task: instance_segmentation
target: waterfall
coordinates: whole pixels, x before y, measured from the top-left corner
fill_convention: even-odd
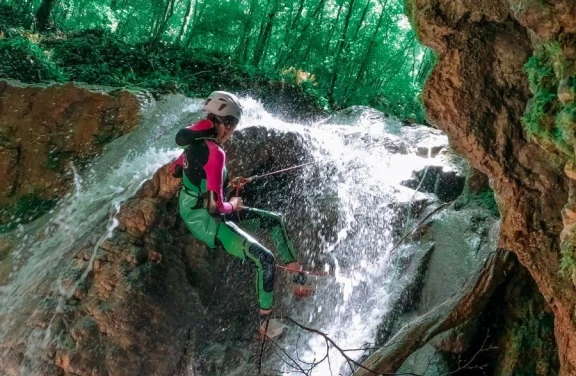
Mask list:
[[[430,141],[447,144],[445,136],[421,127],[406,127],[373,111],[361,109],[358,116],[333,118],[318,124],[288,124],[267,113],[257,101],[245,97],[246,115],[237,132],[241,133],[253,124],[260,124],[278,132],[293,132],[300,136],[311,159],[320,163],[302,169],[295,183],[300,196],[292,202],[285,200],[277,209],[306,222],[290,223],[290,230],[296,234],[304,265],[330,275],[317,279],[318,293],[307,300],[296,300],[288,293],[277,297],[277,311],[327,334],[353,358],[358,360],[375,341],[379,323],[390,309],[390,296],[398,284],[397,261],[404,249],[393,247],[400,234],[413,225],[406,213],[410,204],[417,201],[434,202],[434,197],[400,185],[412,177],[413,171],[425,168],[431,160],[414,154],[418,147]],[[80,174],[72,164],[69,169],[74,178],[71,192],[49,213],[33,223],[19,226],[13,233],[18,245],[12,253],[14,267],[8,283],[0,288],[0,345],[0,360],[12,349],[24,346],[20,369],[21,375],[48,375],[51,371],[42,368],[42,352],[52,344],[63,340],[52,324],[68,307],[66,301],[73,296],[90,273],[100,246],[113,235],[118,223],[116,216],[122,206],[156,170],[181,153],[173,142],[175,133],[200,117],[202,101],[174,95],[165,97],[145,110],[142,123],[135,131],[114,141]],[[322,337],[291,328],[278,342],[287,354],[309,363],[319,360],[326,355],[326,343]],[[331,348],[329,358],[314,368],[312,375],[351,374],[346,362],[335,349]],[[265,361],[265,366],[289,374],[295,368],[272,353]],[[79,265],[77,257],[87,258],[88,263]]]

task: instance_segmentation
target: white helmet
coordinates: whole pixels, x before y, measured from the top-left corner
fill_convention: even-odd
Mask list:
[[[237,97],[230,93],[223,91],[214,91],[209,96],[204,103],[203,112],[210,113],[222,118],[233,117],[239,122],[241,119],[243,111],[242,107]]]

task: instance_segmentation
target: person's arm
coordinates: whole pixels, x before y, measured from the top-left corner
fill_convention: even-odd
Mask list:
[[[176,136],[175,141],[177,145],[182,146],[187,146],[193,143],[204,139],[216,137],[216,131],[212,122],[208,120],[203,120],[189,127],[179,130]]]
[[[233,205],[229,202],[225,202],[223,196],[223,174],[225,163],[225,155],[223,150],[214,142],[210,141],[206,141],[209,151],[209,156],[208,161],[204,167],[206,173],[207,187],[208,210],[211,214],[232,213],[234,209]]]

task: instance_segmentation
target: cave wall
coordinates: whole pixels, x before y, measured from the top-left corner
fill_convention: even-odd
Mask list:
[[[571,277],[571,238],[576,239],[576,228],[571,204],[576,196],[571,178],[573,161],[574,97],[574,34],[576,30],[576,3],[571,0],[537,1],[533,0],[431,0],[406,0],[406,9],[421,41],[437,53],[437,63],[426,84],[422,95],[429,121],[448,133],[452,146],[470,161],[472,166],[486,174],[492,181],[502,218],[499,246],[515,253],[521,264],[527,269],[554,315],[554,331],[557,344],[561,375],[576,375],[576,289]]]
[[[508,275],[508,279],[495,291],[479,323],[479,329],[475,339],[476,343],[472,345],[464,357],[473,361],[474,365],[471,370],[463,370],[456,375],[482,375],[484,370],[488,375],[501,376],[526,375],[545,376],[558,374],[558,358],[555,346],[551,346],[554,342],[554,317],[525,268],[518,264],[511,271]],[[483,344],[489,350],[484,353],[478,353]],[[485,367],[475,370],[474,367]]]

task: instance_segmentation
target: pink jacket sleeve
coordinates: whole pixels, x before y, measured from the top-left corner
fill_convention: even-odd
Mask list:
[[[213,141],[207,140],[206,144],[209,150],[209,156],[208,161],[204,167],[207,179],[207,190],[215,192],[217,196],[217,208],[220,213],[231,213],[233,210],[233,206],[228,202],[224,202],[223,197],[223,174],[225,163],[225,152]]]

